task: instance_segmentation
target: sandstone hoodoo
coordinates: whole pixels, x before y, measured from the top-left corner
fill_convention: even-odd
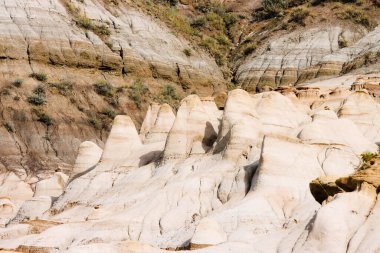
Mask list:
[[[15,0],[0,3],[0,252],[58,253],[159,253],[179,251],[204,253],[277,252],[333,252],[344,253],[380,252],[380,30],[379,1],[202,0]]]
[[[0,247],[5,250],[28,252],[93,252],[100,249],[107,252],[164,252],[171,249],[188,249],[200,252],[275,252],[304,252],[315,251],[360,252],[365,246],[375,250],[380,246],[378,241],[369,239],[368,231],[375,228],[379,172],[377,168],[379,148],[376,144],[380,127],[374,122],[369,123],[366,119],[379,116],[379,106],[372,96],[362,91],[350,91],[348,86],[346,95],[335,99],[286,96],[274,91],[252,95],[240,89],[230,91],[223,111],[218,110],[212,99],[192,95],[183,99],[175,116],[168,104],[150,106],[139,134],[130,118],[122,115],[116,117],[103,150],[88,141],[81,144],[71,178],[60,172],[45,180],[18,186],[19,194],[15,194],[14,183],[2,190],[7,198],[2,200],[2,223]],[[367,113],[354,115],[354,102],[359,99]],[[322,106],[310,110],[311,105],[317,102],[330,107]],[[44,230],[37,221],[49,224]]]

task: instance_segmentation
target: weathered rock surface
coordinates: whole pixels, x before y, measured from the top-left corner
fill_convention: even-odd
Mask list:
[[[271,40],[260,48],[257,52],[247,57],[243,62],[238,64],[235,79],[246,89],[250,91],[262,91],[266,87],[270,87],[274,88],[278,86],[289,85],[295,85],[310,79],[326,76],[336,76],[342,73],[346,73],[350,71],[346,65],[354,65],[350,68],[359,68],[365,65],[355,62],[355,59],[363,58],[364,56],[372,53],[376,54],[379,50],[380,32],[380,26],[369,33],[362,29],[360,31],[343,26],[329,26],[312,27],[298,30],[285,34],[275,40]],[[347,48],[339,48],[339,39],[342,35],[350,44]]]
[[[325,200],[333,196],[338,193],[343,192],[351,192],[356,190],[360,188],[363,183],[373,186],[378,192],[380,185],[380,158],[378,157],[370,160],[362,164],[359,170],[352,174],[346,177],[324,177],[318,178],[314,180],[310,183],[310,188],[311,192],[318,202],[322,203]]]
[[[166,28],[147,16],[121,3],[116,10],[100,1],[57,1],[29,1],[3,1],[0,6],[2,17],[0,25],[2,31],[0,35],[1,41],[0,48],[1,64],[5,67],[9,66],[15,60],[29,61],[31,70],[34,70],[33,62],[77,67],[108,69],[135,75],[140,77],[149,76],[162,77],[182,82],[190,85],[196,83],[206,83],[210,80],[222,79],[222,75],[213,61],[203,53],[194,51],[191,57],[187,57],[182,51],[189,47],[189,43],[175,36]],[[105,39],[99,37],[91,31],[84,31],[72,21],[72,15],[79,15],[90,19],[90,21],[109,30],[110,35]]]
[[[46,196],[54,196],[61,184],[53,177],[44,183],[31,183],[29,199],[13,200],[8,188],[6,206],[19,206],[15,211],[5,208],[3,212],[9,212],[8,225],[0,230],[0,248],[7,250],[58,252],[165,252],[169,249],[191,249],[201,253],[222,252],[359,252],[365,247],[376,250],[380,245],[375,236],[367,236],[373,229],[376,236],[378,219],[376,191],[378,181],[376,168],[357,171],[361,164],[360,155],[364,152],[378,152],[376,142],[366,129],[340,112],[354,109],[356,104],[347,102],[359,96],[369,108],[376,108],[377,102],[366,93],[347,90],[327,98],[285,96],[273,91],[252,95],[242,90],[233,90],[229,94],[223,111],[219,111],[212,99],[191,95],[183,100],[175,118],[167,105],[152,105],[139,134],[129,116],[117,116],[103,151],[92,143],[82,143],[76,166],[79,172],[69,180],[63,193],[54,202],[43,196],[32,198],[33,192],[39,193],[42,185]],[[321,101],[336,105],[327,109],[323,105],[310,110],[310,105]],[[367,116],[378,112],[369,109]],[[377,160],[371,165],[377,166]],[[38,202],[38,208],[32,208]]]
[[[125,1],[116,6],[107,1],[46,0],[40,1],[30,0],[0,1],[0,77],[1,109],[0,146],[5,148],[0,148],[1,165],[21,177],[31,177],[36,176],[40,179],[47,179],[57,170],[70,176],[84,169],[84,165],[73,173],[72,168],[80,144],[86,140],[91,141],[102,148],[110,129],[110,119],[104,119],[105,112],[129,113],[138,126],[143,120],[141,116],[146,106],[161,92],[164,85],[169,83],[180,93],[189,93],[194,90],[203,95],[211,95],[215,92],[225,90],[225,82],[222,74],[214,60],[206,53],[173,32],[157,19],[151,17]],[[150,90],[143,94],[144,105],[140,109],[131,99],[129,88],[135,81],[141,79]],[[34,95],[34,89],[41,84],[45,87],[43,105],[35,105],[29,102],[29,98]],[[112,87],[111,95],[104,96],[96,92],[92,86],[97,83],[109,83]],[[160,131],[169,132],[170,124],[160,121],[148,138],[160,138]],[[36,80],[29,75],[34,74],[46,74],[47,80]],[[191,57],[184,53],[185,49],[191,49]]]

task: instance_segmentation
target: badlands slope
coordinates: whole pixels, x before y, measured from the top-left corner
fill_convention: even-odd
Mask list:
[[[378,153],[380,138],[380,105],[368,91],[354,85],[355,91],[345,87],[284,89],[252,95],[241,89],[230,91],[223,111],[217,108],[212,98],[190,95],[183,100],[176,115],[168,105],[151,104],[139,134],[129,116],[120,115],[115,118],[110,134],[103,150],[94,143],[87,141],[82,143],[72,173],[68,175],[58,172],[51,178],[30,185],[22,181],[13,173],[3,174],[1,209],[0,250],[15,252],[119,252],[150,253],[174,250],[190,250],[201,253],[248,252],[376,252],[380,251],[379,204],[377,200],[379,181],[379,158],[373,159],[363,166],[360,155],[366,152]]]

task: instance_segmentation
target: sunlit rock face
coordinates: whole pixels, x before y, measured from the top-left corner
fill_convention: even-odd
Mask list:
[[[207,83],[212,80],[223,80],[222,74],[213,60],[201,51],[193,50],[191,57],[187,57],[182,51],[189,47],[189,42],[175,36],[169,29],[141,12],[127,5],[120,3],[117,8],[108,8],[107,1],[91,1],[46,0],[40,1],[26,0],[16,0],[0,2],[1,17],[0,26],[0,56],[8,60],[0,72],[4,72],[18,61],[25,61],[26,67],[36,70],[38,63],[79,68],[90,68],[112,70],[120,73],[125,72],[141,77],[153,76],[180,82],[190,86],[196,83]],[[100,27],[105,27],[107,36],[97,36],[95,31],[81,29],[80,23],[71,21],[78,13]]]
[[[379,51],[380,33],[380,26],[369,32],[364,29],[353,29],[349,26],[336,25],[326,26],[320,25],[292,31],[271,39],[252,54],[245,58],[242,62],[238,64],[235,79],[241,84],[244,89],[251,91],[264,91],[268,89],[274,89],[279,86],[294,86],[307,80],[329,76],[337,76],[343,73],[347,73],[354,69],[362,67],[360,63],[367,55],[374,55]],[[342,36],[351,44],[343,49],[339,45],[339,40]],[[374,69],[377,72],[376,66]]]
[[[237,89],[229,92],[223,111],[219,110],[211,98],[203,98],[193,95],[184,98],[176,114],[168,105],[151,104],[139,133],[130,118],[124,115],[117,116],[103,150],[93,143],[85,141],[80,147],[73,173],[70,177],[58,173],[45,181],[27,183],[9,173],[2,186],[4,196],[0,212],[7,217],[0,232],[0,247],[8,250],[58,252],[165,252],[169,249],[196,250],[195,252],[361,252],[366,247],[375,252],[380,246],[377,239],[378,209],[377,195],[378,181],[377,160],[363,171],[358,169],[361,165],[361,154],[378,152],[376,133],[377,102],[368,94],[361,91],[328,91],[326,97],[298,96],[292,90],[284,94],[273,91],[252,95],[242,90]],[[8,183],[22,181],[16,188],[23,198]]]

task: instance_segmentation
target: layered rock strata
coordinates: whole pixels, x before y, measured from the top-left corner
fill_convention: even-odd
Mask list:
[[[377,193],[372,181],[357,177],[361,187],[350,187],[350,191],[331,190],[331,197],[316,198],[323,206],[314,199],[314,190],[310,192],[309,183],[319,177],[340,178],[350,174],[360,175],[361,154],[379,152],[376,143],[377,122],[367,120],[378,116],[377,103],[368,93],[349,91],[330,91],[326,97],[298,96],[289,91],[284,95],[274,91],[251,95],[242,90],[233,90],[229,94],[223,111],[219,111],[211,99],[192,95],[184,99],[174,119],[167,105],[152,105],[139,134],[129,116],[117,116],[103,151],[89,142],[82,144],[76,165],[76,172],[67,182],[63,193],[55,200],[60,184],[57,180],[58,174],[44,183],[20,185],[19,192],[30,192],[29,197],[17,198],[8,187],[4,190],[6,199],[1,211],[8,215],[0,232],[0,248],[5,250],[59,252],[165,252],[176,249],[192,249],[198,252],[340,252],[360,252],[366,247],[375,251],[380,245],[375,236],[366,236],[373,229],[377,235]],[[356,103],[365,105],[360,110],[366,110],[366,114],[352,113],[360,107]],[[355,181],[346,180],[350,186]],[[325,189],[334,187],[330,183]]]
[[[247,91],[261,91],[271,87],[275,88],[279,86],[294,85],[298,84],[310,79],[327,76],[336,76],[364,66],[363,59],[370,54],[375,54],[379,51],[380,27],[368,32],[362,29],[360,31],[341,26],[327,26],[323,27],[315,27],[298,30],[282,35],[278,38],[269,42],[258,49],[257,52],[247,57],[243,62],[238,64],[235,78]],[[344,48],[340,48],[339,41],[342,36],[349,42],[349,46]]]

